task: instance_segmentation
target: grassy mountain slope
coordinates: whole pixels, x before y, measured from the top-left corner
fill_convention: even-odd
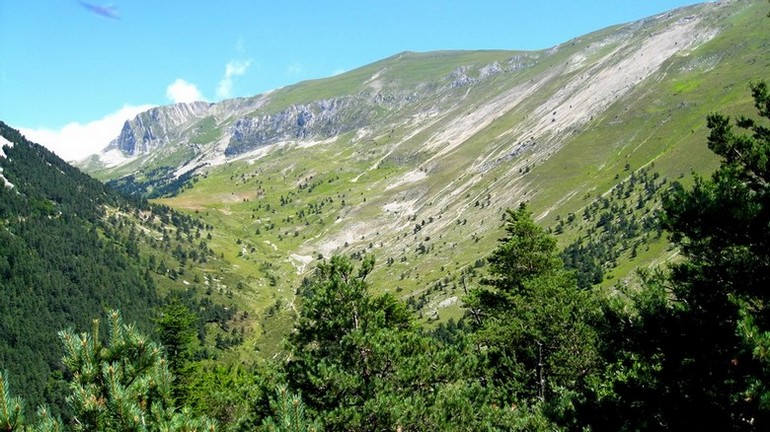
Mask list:
[[[199,215],[217,229],[209,244],[223,260],[222,274],[242,276],[244,282],[233,293],[234,301],[256,310],[254,339],[273,347],[277,346],[280,313],[294,310],[295,290],[316,259],[334,254],[376,254],[379,263],[371,276],[374,286],[406,298],[423,316],[444,318],[461,314],[459,299],[500,235],[502,210],[526,200],[540,222],[555,229],[563,247],[577,244],[587,250],[602,244],[616,251],[613,256],[598,254],[590,260],[602,269],[604,286],[624,281],[636,268],[671,256],[666,239],[657,238],[652,222],[659,192],[672,180],[687,181],[692,171],[709,172],[717,163],[705,147],[705,115],[710,111],[750,112],[749,81],[763,78],[756,71],[770,71],[768,44],[765,1],[735,1],[697,5],[587,35],[537,53],[505,51],[403,53],[335,77],[301,83],[264,95],[214,104],[205,119],[189,121],[169,135],[174,137],[150,153],[125,155],[127,163],[108,165],[95,156],[84,166],[92,173],[143,194],[174,183],[175,191],[158,202]]]

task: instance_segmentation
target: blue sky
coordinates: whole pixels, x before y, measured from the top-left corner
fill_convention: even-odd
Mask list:
[[[0,0],[0,119],[71,161],[98,151],[119,133],[123,121],[152,106],[199,99],[215,102],[229,97],[250,96],[304,80],[334,75],[404,51],[426,51],[448,49],[543,49],[607,26],[636,20],[698,1],[670,0],[552,0],[548,1],[514,0],[437,1],[431,0],[321,0],[299,1],[228,0],[218,1],[176,0],[110,0],[117,18],[101,15],[74,0]],[[100,6],[106,4],[93,0],[90,4]]]

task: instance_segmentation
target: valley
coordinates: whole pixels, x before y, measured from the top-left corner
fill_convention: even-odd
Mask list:
[[[741,112],[751,105],[743,84],[752,79],[756,69],[748,66],[762,60],[760,36],[735,48],[736,29],[755,18],[754,5],[743,2],[717,2],[690,7],[580,37],[544,51],[404,53],[335,77],[302,83],[262,95],[219,103],[157,108],[126,124],[120,136],[102,153],[83,162],[84,170],[126,191],[154,196],[156,201],[201,217],[218,230],[209,244],[227,263],[224,271],[238,276],[237,302],[260,311],[276,306],[290,314],[296,288],[320,260],[339,253],[359,258],[372,253],[378,260],[371,277],[374,287],[409,301],[424,319],[460,318],[464,285],[473,284],[486,255],[500,237],[503,211],[526,201],[540,223],[553,227],[571,214],[579,215],[622,183],[648,169],[663,179],[687,182],[692,172],[708,173],[718,161],[705,150],[705,116],[714,105]],[[626,239],[616,260],[603,263],[602,286],[633,282],[634,268],[664,261],[671,253],[664,238],[650,242],[631,258],[631,245],[639,239]],[[581,217],[557,235],[562,248],[581,238],[590,221]],[[120,153],[120,164],[109,158]]]

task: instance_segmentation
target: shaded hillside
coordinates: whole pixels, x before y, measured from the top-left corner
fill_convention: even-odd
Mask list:
[[[114,308],[146,330],[151,329],[154,309],[160,302],[159,286],[165,291],[176,286],[185,286],[177,278],[188,262],[202,263],[211,257],[212,252],[193,239],[194,233],[207,230],[202,223],[165,207],[148,204],[145,200],[126,198],[74,168],[41,146],[28,141],[15,130],[0,122],[0,177],[0,333],[0,369],[8,370],[14,378],[14,387],[34,405],[45,400],[58,404],[62,349],[57,336],[58,331],[67,328],[90,328],[91,320]],[[154,261],[165,263],[163,269],[147,265]]]
[[[133,320],[147,324],[148,311],[159,302],[154,282],[145,276],[137,261],[126,254],[122,246],[101,236],[98,228],[106,206],[136,206],[141,202],[129,202],[66,163],[39,145],[27,141],[15,131],[2,124],[0,134],[13,144],[3,146],[5,157],[0,159],[4,177],[14,186],[0,188],[0,283],[2,287],[0,303],[0,364],[17,378],[27,396],[38,402],[56,390],[49,388],[48,371],[57,369],[62,352],[56,334],[56,330],[74,326],[86,329],[95,315],[110,307],[121,308]]]

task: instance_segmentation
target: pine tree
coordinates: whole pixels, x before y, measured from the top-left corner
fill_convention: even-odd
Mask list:
[[[516,209],[507,211],[506,235],[488,259],[491,274],[483,281],[485,286],[473,289],[466,299],[475,326],[473,336],[485,360],[484,372],[496,387],[504,390],[508,400],[527,400],[557,405],[565,403],[567,395],[585,390],[591,377],[597,373],[599,363],[597,334],[592,322],[596,309],[592,293],[578,288],[574,274],[565,270],[557,252],[555,240],[533,221],[525,204]]]
[[[197,318],[181,300],[178,296],[174,296],[168,303],[161,308],[159,316],[155,321],[158,338],[164,349],[168,364],[169,371],[176,378],[172,384],[172,395],[177,402],[185,399],[191,371],[190,369],[197,338],[196,326]]]
[[[492,286],[503,292],[512,292],[522,289],[526,281],[531,278],[556,271],[562,266],[561,260],[556,254],[556,239],[546,234],[543,228],[534,223],[526,206],[523,202],[518,209],[506,211],[506,236],[500,239],[498,247],[487,260],[490,265],[491,277],[487,278],[485,284]]]
[[[172,376],[169,372],[161,347],[138,332],[133,325],[124,324],[119,313],[113,310],[109,317],[109,336],[106,344],[102,343],[99,333],[99,321],[94,319],[92,333],[75,334],[72,330],[61,331],[59,335],[65,347],[64,365],[71,371],[73,377],[70,387],[71,393],[67,400],[74,413],[74,430],[91,431],[193,431],[215,430],[214,424],[204,419],[194,418],[188,410],[178,410],[174,407],[171,392]]]
[[[770,426],[770,308],[770,162],[770,94],[764,81],[750,85],[761,121],[739,116],[733,124],[730,118],[719,114],[708,115],[708,147],[722,158],[722,163],[709,179],[696,177],[694,186],[689,191],[677,185],[664,203],[665,213],[663,223],[686,259],[673,267],[671,277],[674,305],[664,317],[669,331],[661,335],[660,349],[665,355],[660,379],[665,391],[661,411],[669,423],[684,428],[718,428],[724,430],[754,430]],[[734,124],[746,133],[735,133]]]
[[[7,380],[7,374],[0,373],[0,430],[7,431],[21,430],[24,424],[24,406],[23,402],[20,398],[11,396],[10,389]]]
[[[59,432],[63,430],[63,426],[59,420],[51,415],[47,407],[43,406],[39,407],[36,413],[36,417],[34,422],[29,424],[24,414],[24,402],[21,398],[12,396],[10,391],[10,387],[7,380],[7,374],[0,373],[0,430],[6,432],[18,431],[21,432]]]
[[[386,428],[391,424],[385,412],[368,404],[376,397],[379,386],[393,374],[394,353],[384,342],[399,337],[397,332],[411,327],[410,318],[405,306],[389,295],[373,296],[368,293],[368,283],[364,280],[374,267],[374,257],[365,258],[360,268],[355,269],[347,257],[336,256],[318,266],[316,277],[305,289],[299,321],[288,340],[291,358],[285,367],[291,389],[306,395],[308,405],[316,412],[324,412],[324,423],[332,430],[370,430],[374,428]]]
[[[304,403],[299,395],[291,395],[286,386],[279,386],[276,391],[277,397],[273,404],[276,418],[270,417],[264,420],[263,427],[266,431],[273,432],[321,432],[323,429],[317,421],[311,421],[307,416]]]

